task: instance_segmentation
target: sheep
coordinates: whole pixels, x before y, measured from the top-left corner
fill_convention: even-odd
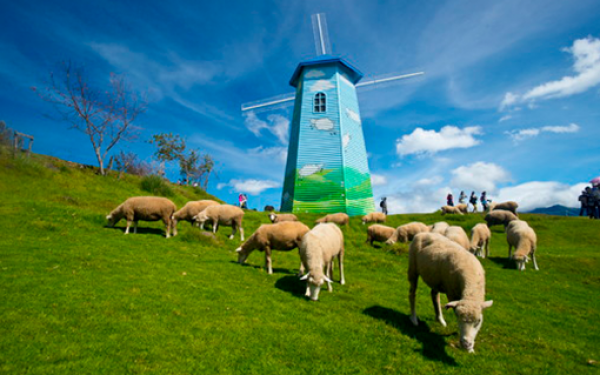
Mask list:
[[[341,230],[334,223],[324,223],[318,225],[303,236],[299,251],[302,263],[307,272],[300,280],[307,280],[307,287],[305,295],[314,301],[318,300],[320,289],[323,283],[327,281],[328,291],[332,293],[333,258],[337,256],[338,260],[341,286],[345,284],[343,265],[344,251],[344,238]],[[322,273],[325,266],[326,274]]]
[[[177,230],[177,226],[178,222],[184,220],[193,223],[193,217],[202,211],[207,207],[213,205],[218,205],[221,203],[211,200],[201,200],[199,201],[192,201],[187,203],[184,207],[177,211],[173,215],[173,236],[176,236],[178,234]]]
[[[270,215],[269,213],[269,219],[270,219],[272,223],[276,223],[288,221],[299,221],[295,214],[275,214],[271,213]]]
[[[491,232],[488,226],[483,223],[479,223],[472,228],[471,233],[470,252],[480,257],[485,258],[489,256],[489,243],[491,239]],[[485,247],[485,254],[483,251]]]
[[[386,242],[386,244],[391,245],[397,242],[406,242],[411,241],[416,234],[423,232],[429,232],[429,228],[424,224],[420,222],[413,222],[400,226],[396,229],[394,233]]]
[[[362,217],[362,224],[364,225],[368,222],[384,223],[386,220],[386,214],[385,214],[381,212],[374,212],[366,215]]]
[[[449,224],[446,222],[441,221],[443,222],[438,222],[432,225],[428,226],[430,232],[433,233],[438,233],[443,235],[448,227],[449,227]]]
[[[484,219],[489,227],[502,224],[505,228],[511,221],[519,219],[510,211],[496,209],[486,215]]]
[[[137,233],[138,221],[155,221],[162,220],[166,227],[166,238],[169,238],[172,228],[172,216],[176,209],[175,204],[167,198],[147,196],[129,198],[105,217],[108,221],[108,226],[112,227],[123,218],[127,219],[127,224],[125,234],[129,234],[129,229],[133,221],[134,226],[134,233]]]
[[[463,214],[467,214],[468,212],[468,205],[463,203],[456,205],[456,208],[460,210]]]
[[[373,246],[373,241],[383,242],[387,241],[394,233],[396,229],[391,227],[386,226],[377,224],[370,226],[367,230],[367,238],[366,242]]]
[[[466,233],[462,227],[458,226],[449,226],[444,233],[444,236],[458,244],[466,250],[470,249],[470,242],[468,237]]]
[[[239,228],[240,232],[241,241],[244,241],[244,232],[242,226],[244,212],[240,207],[229,205],[219,205],[217,206],[210,206],[195,216],[194,216],[193,220],[199,223],[201,229],[204,229],[204,224],[208,221],[212,222],[213,226],[213,233],[216,233],[219,225],[232,226],[232,232],[228,239],[233,239],[237,229]]]
[[[485,272],[479,261],[459,245],[443,236],[436,233],[423,233],[416,235],[410,246],[409,253],[408,280],[410,284],[409,298],[411,311],[410,321],[417,327],[418,321],[415,309],[415,298],[419,275],[431,289],[431,296],[437,321],[446,327],[440,304],[440,293],[446,294],[449,302],[445,305],[446,309],[453,308],[460,328],[460,345],[470,353],[474,352],[475,339],[483,321],[482,310],[492,306],[493,301],[485,301]]]
[[[519,220],[515,220],[510,222],[506,229],[507,241],[509,246],[508,255],[509,259],[515,260],[518,269],[522,271],[525,270],[525,264],[529,259],[529,255],[531,255],[535,270],[539,270],[536,260],[535,255],[537,244],[537,237],[534,230],[524,221]],[[515,253],[511,255],[512,247],[515,247]]]
[[[258,249],[265,252],[265,262],[268,274],[273,274],[271,255],[272,250],[276,250],[289,251],[299,247],[302,237],[310,230],[307,226],[300,222],[288,221],[274,224],[263,224],[235,251],[238,253],[238,263],[243,264],[251,252]]]
[[[327,223],[334,223],[340,225],[348,225],[349,220],[349,216],[347,214],[343,213],[336,213],[334,214],[329,214],[323,217],[316,220],[314,224]]]
[[[511,201],[506,201],[508,202],[496,203],[489,203],[488,209],[488,213],[494,210],[504,210],[512,212],[514,215],[518,217],[517,209],[519,205],[518,204],[517,202]]]
[[[453,214],[464,215],[458,207],[450,206],[444,206],[442,207],[441,208],[441,213],[442,215],[449,214]]]

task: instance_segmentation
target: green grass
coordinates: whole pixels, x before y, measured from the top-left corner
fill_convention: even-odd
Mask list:
[[[473,355],[457,348],[457,320],[446,311],[447,329],[435,322],[428,289],[421,281],[416,305],[422,324],[415,329],[408,320],[407,245],[372,247],[365,245],[365,229],[355,217],[346,229],[346,286],[334,285],[334,293],[321,292],[320,302],[309,302],[303,297],[304,285],[295,275],[299,262],[297,252],[274,252],[275,275],[265,274],[263,253],[251,253],[246,266],[237,265],[234,250],[239,244],[239,236],[229,242],[230,228],[222,227],[214,240],[186,223],[180,223],[180,236],[166,240],[162,223],[140,223],[140,234],[123,235],[124,221],[115,228],[105,228],[105,215],[129,196],[145,195],[136,176],[97,176],[90,170],[77,168],[68,163],[40,156],[13,159],[5,153],[0,156],[0,327],[0,372],[8,374],[86,374],[160,373],[169,374],[298,374],[461,373],[476,374],[597,372],[597,365],[588,365],[588,360],[600,361],[600,332],[598,319],[600,308],[600,222],[584,219],[522,214],[539,235],[539,270],[516,271],[506,259],[507,247],[502,229],[494,227],[490,258],[482,261],[487,273],[487,297],[495,303],[486,313]],[[468,228],[482,221],[479,215],[458,216],[416,215],[391,215],[388,225],[395,226],[415,220],[431,223],[442,220]],[[180,208],[186,201],[207,198],[191,188],[172,185],[172,199]],[[243,223],[248,237],[267,218],[265,213],[247,212]],[[301,215],[303,222],[311,224],[318,215]]]

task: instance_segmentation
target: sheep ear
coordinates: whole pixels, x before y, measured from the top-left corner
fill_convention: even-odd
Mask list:
[[[330,279],[325,275],[324,274],[324,278],[327,282],[331,283],[334,282]]]
[[[456,307],[459,303],[459,301],[451,301],[453,302],[448,302],[445,306],[446,309],[455,308],[456,308]]]
[[[309,273],[306,274],[299,279],[301,280],[307,280],[309,275]]]
[[[482,310],[483,310],[492,306],[493,304],[493,300],[491,300],[483,302],[481,306]]]

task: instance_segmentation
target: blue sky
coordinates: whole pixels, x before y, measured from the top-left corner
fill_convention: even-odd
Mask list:
[[[233,204],[239,191],[248,192],[250,207],[279,206],[291,108],[242,115],[241,104],[293,91],[287,83],[299,61],[315,57],[310,14],[326,12],[333,52],[347,59],[368,77],[424,71],[426,77],[358,92],[376,200],[387,195],[392,212],[429,212],[442,205],[448,192],[487,190],[492,200],[518,200],[524,209],[558,204],[577,206],[577,195],[586,182],[600,173],[600,1],[420,1],[242,1],[234,2],[180,1],[176,2],[44,1],[4,2],[0,5],[0,118],[16,129],[35,136],[35,151],[78,162],[95,164],[93,149],[84,135],[44,116],[53,110],[30,90],[31,86],[41,87],[49,72],[63,59],[83,64],[96,84],[105,85],[111,72],[125,74],[135,89],[148,94],[150,108],[137,124],[143,128],[137,142],[121,145],[124,149],[136,151],[143,160],[151,161],[152,146],[144,142],[158,132],[173,132],[187,137],[188,145],[212,154],[219,164],[219,179],[212,180],[208,191]]]

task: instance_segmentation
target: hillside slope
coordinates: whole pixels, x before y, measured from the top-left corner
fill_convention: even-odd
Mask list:
[[[494,227],[490,259],[481,260],[487,274],[487,298],[495,301],[488,310],[472,356],[458,348],[457,324],[452,312],[445,312],[448,328],[435,323],[428,287],[420,283],[416,308],[422,325],[414,328],[408,320],[407,244],[371,247],[364,244],[366,227],[355,217],[344,230],[347,255],[345,264],[347,285],[334,284],[334,293],[322,292],[320,302],[309,302],[303,297],[304,285],[295,275],[299,265],[297,252],[273,252],[274,275],[265,274],[263,253],[251,253],[246,266],[238,265],[234,251],[240,239],[226,240],[231,228],[220,228],[215,240],[186,223],[180,223],[180,236],[165,240],[161,223],[141,223],[138,235],[123,235],[123,221],[114,228],[105,227],[105,215],[128,196],[148,194],[139,188],[139,179],[130,175],[121,180],[94,175],[91,171],[70,167],[68,163],[42,157],[13,159],[0,154],[0,228],[0,350],[0,373],[67,374],[163,373],[326,374],[435,373],[571,373],[588,369],[600,360],[598,317],[600,309],[599,245],[600,237],[598,222],[586,219],[522,214],[539,235],[538,273],[528,264],[526,272],[518,272],[506,258],[507,248],[502,228]],[[428,224],[442,220],[468,228],[483,220],[480,215],[457,216],[423,215],[393,215],[387,225],[395,226],[418,219]],[[207,198],[190,188],[174,186],[173,200],[180,208],[187,200]],[[247,236],[268,220],[264,213],[247,212],[243,223]],[[311,225],[318,215],[300,215],[301,220]]]

